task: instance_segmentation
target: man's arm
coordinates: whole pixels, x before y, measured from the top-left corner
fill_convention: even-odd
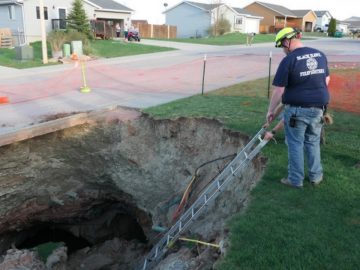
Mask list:
[[[281,102],[282,97],[285,87],[275,87],[273,91],[266,118],[267,118],[267,122],[270,123],[274,120],[275,117],[274,116],[275,110],[279,105]]]
[[[330,76],[327,76],[326,79],[326,84],[328,87],[330,80]]]

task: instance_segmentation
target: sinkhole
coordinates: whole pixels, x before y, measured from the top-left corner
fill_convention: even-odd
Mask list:
[[[67,269],[134,269],[139,266],[150,249],[160,239],[162,231],[154,228],[169,229],[177,216],[189,206],[207,185],[231,160],[238,151],[248,142],[249,138],[241,133],[227,129],[218,120],[202,118],[183,118],[158,120],[129,108],[124,118],[123,109],[117,108],[80,125],[5,146],[0,147],[0,242],[0,265],[15,263],[10,250],[31,250],[47,243],[57,243],[66,248],[66,253],[61,262]],[[208,242],[227,243],[226,221],[243,208],[248,201],[250,191],[262,176],[265,161],[259,157],[254,159],[246,172],[226,189],[189,229],[185,236]],[[168,256],[158,265],[158,269],[167,269],[176,262],[182,264],[183,269],[204,269],[215,262],[222,251],[214,251],[204,247],[189,251],[193,246],[177,243]],[[197,179],[190,189],[186,203],[179,209],[179,203],[195,174]],[[50,262],[43,258],[43,264]]]

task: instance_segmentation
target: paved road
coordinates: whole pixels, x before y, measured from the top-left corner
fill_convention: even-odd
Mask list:
[[[83,94],[78,91],[83,84],[81,77],[81,68],[78,63],[36,68],[24,70],[18,70],[0,67],[0,96],[9,96],[10,104],[0,105],[0,135],[40,122],[47,116],[60,113],[67,113],[88,111],[117,105],[140,108],[157,105],[181,98],[200,93],[201,89],[203,61],[204,55],[207,54],[205,85],[205,91],[210,91],[218,88],[261,77],[266,77],[268,73],[269,53],[272,52],[272,74],[283,56],[282,50],[273,48],[273,44],[256,44],[250,47],[242,45],[230,46],[216,46],[189,44],[161,41],[143,40],[142,43],[176,48],[179,50],[159,53],[92,61],[87,63],[87,84],[93,89],[89,94]],[[305,41],[307,45],[322,49],[328,56],[330,62],[345,62],[360,61],[360,41],[347,39],[320,39]]]

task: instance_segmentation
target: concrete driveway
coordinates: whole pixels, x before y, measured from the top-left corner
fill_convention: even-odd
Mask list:
[[[10,100],[9,104],[0,105],[0,135],[15,131],[42,121],[46,116],[62,113],[72,113],[95,110],[118,105],[139,108],[143,108],[157,105],[181,98],[201,93],[202,76],[204,55],[207,55],[205,82],[205,92],[241,82],[268,76],[269,55],[272,51],[272,73],[274,73],[278,64],[283,56],[282,50],[273,48],[273,44],[256,44],[250,47],[242,45],[230,46],[213,46],[149,40],[142,40],[142,44],[147,44],[172,47],[179,50],[152,54],[90,61],[86,64],[87,84],[92,91],[86,94],[79,92],[79,88],[83,85],[81,74],[81,65],[76,62],[70,64],[19,70],[0,67],[0,96],[7,96]],[[322,50],[327,54],[330,62],[347,62],[360,61],[360,44],[359,40],[335,39],[306,40],[304,43]]]

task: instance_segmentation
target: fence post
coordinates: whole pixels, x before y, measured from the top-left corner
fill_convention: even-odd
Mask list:
[[[167,25],[167,38],[170,39],[170,25]]]
[[[150,37],[153,38],[153,24],[151,24]]]
[[[207,56],[205,53],[203,63],[203,68],[202,83],[202,93],[201,93],[203,96],[204,92],[204,83],[205,77],[206,61]]]

